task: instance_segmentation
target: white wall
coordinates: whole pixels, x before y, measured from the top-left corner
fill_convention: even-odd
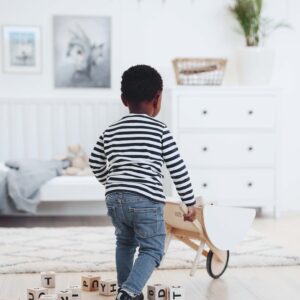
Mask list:
[[[22,76],[7,74],[0,74],[1,94],[21,94],[25,93],[54,95],[61,94],[67,95],[80,94],[98,95],[110,91],[99,90],[79,90],[55,89],[53,79],[53,59],[52,15],[112,15],[112,43],[112,89],[118,91],[120,79],[123,70],[132,64],[145,63],[155,65],[164,76],[167,85],[174,82],[173,72],[171,64],[171,59],[177,56],[196,56],[200,55],[209,56],[215,55],[230,56],[232,47],[239,45],[240,37],[231,30],[234,25],[225,8],[224,0],[216,0],[212,1],[202,0],[195,1],[187,0],[139,0],[62,0],[58,1],[48,0],[0,0],[0,16],[1,24],[30,24],[42,26],[43,50],[43,74]],[[234,75],[229,64],[228,77],[232,81],[230,74]]]
[[[235,32],[237,25],[227,10],[229,0],[76,0],[61,0],[57,1],[49,0],[0,0],[0,24],[39,25],[42,29],[43,51],[43,69],[41,74],[35,75],[16,75],[0,73],[1,94],[12,95],[27,93],[33,94],[64,95],[97,95],[111,92],[111,90],[88,89],[55,89],[53,77],[53,52],[52,15],[112,15],[112,90],[118,91],[121,73],[128,66],[139,63],[153,64],[164,76],[166,85],[174,85],[174,78],[171,61],[174,57],[191,56],[221,56],[229,58],[225,84],[236,84],[237,81],[234,62],[235,50],[243,45],[243,38]],[[288,52],[300,42],[295,40],[300,31],[299,27],[300,21],[297,20],[297,9],[299,14],[300,5],[297,0],[266,0],[266,13],[279,19],[290,19],[295,26],[295,30],[291,32],[286,31],[278,32],[270,39],[269,44]],[[290,67],[286,64],[282,64],[279,68],[286,69]],[[282,73],[278,72],[280,83],[280,78],[286,78]]]
[[[43,61],[43,69],[41,74],[31,75],[0,74],[0,97],[8,96],[69,97],[96,97],[114,94],[118,96],[120,77],[123,71],[132,64],[145,63],[155,66],[163,75],[166,87],[174,84],[174,77],[170,59],[179,56],[226,56],[229,60],[225,81],[225,84],[233,85],[237,83],[237,75],[235,71],[235,52],[237,48],[243,46],[243,38],[234,32],[236,24],[226,9],[230,0],[87,0],[0,0],[0,25],[11,24],[38,25],[42,27]],[[52,15],[112,15],[112,89],[55,89],[53,77]],[[300,121],[298,114],[300,107],[299,77],[300,63],[300,2],[296,0],[266,0],[266,14],[277,19],[287,19],[293,26],[293,30],[277,32],[268,42],[269,46],[276,47],[278,60],[272,84],[284,88],[283,115],[283,163],[282,184],[287,208],[300,208],[300,190],[299,186],[300,174],[300,141],[299,137]]]

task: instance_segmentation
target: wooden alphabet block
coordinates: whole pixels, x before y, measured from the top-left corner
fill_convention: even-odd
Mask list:
[[[58,291],[57,294],[57,300],[72,300],[72,292],[68,290],[60,290],[62,291]]]
[[[55,286],[55,272],[51,271],[49,272],[41,272],[41,286],[47,288],[54,288]]]
[[[168,293],[168,300],[184,300],[184,291],[183,287],[179,286],[171,286],[170,288],[169,286]]]
[[[42,295],[40,298],[40,300],[57,300],[57,294],[48,294],[46,295]]]
[[[147,299],[150,300],[167,300],[168,294],[168,286],[159,284],[154,284],[156,285],[148,285],[147,288]]]
[[[80,286],[78,285],[73,285],[75,286],[70,286],[66,289],[71,292],[72,296],[72,300],[81,300],[82,291]]]
[[[117,289],[118,289],[117,285],[117,281],[116,280],[108,279],[106,280],[100,280],[99,287],[100,295],[113,295],[117,294]]]
[[[81,280],[82,286],[82,290],[87,291],[95,291],[99,290],[99,286],[100,276],[90,275],[84,275]]]
[[[47,288],[39,287],[37,288],[28,288],[27,291],[27,299],[30,300],[37,300],[43,295],[49,294],[48,293],[48,292]]]

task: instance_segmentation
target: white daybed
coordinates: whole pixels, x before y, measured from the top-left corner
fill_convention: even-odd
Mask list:
[[[99,183],[94,176],[58,176],[45,183],[40,189],[40,204],[37,211],[37,215],[106,215],[105,200],[105,187]],[[8,171],[8,168],[4,166],[4,163],[0,163],[0,171]]]
[[[105,187],[99,183],[94,176],[59,176],[52,179],[43,185],[40,190],[40,197],[41,203],[38,209],[38,214],[41,215],[106,215],[105,198]]]
[[[58,155],[63,155],[69,144],[80,144],[88,155],[100,133],[110,124],[118,120],[128,112],[122,104],[118,93],[109,93],[101,97],[89,98],[85,96],[72,98],[58,97],[53,98],[43,97],[34,97],[0,98],[0,119],[1,123],[0,130],[0,170],[5,167],[3,161],[13,159],[13,160],[30,158],[45,159],[50,159]],[[93,215],[106,214],[104,198],[104,188],[93,176],[77,177],[70,177],[63,176],[52,179],[41,188],[41,202],[38,209],[38,214],[65,215],[65,214],[76,215],[92,214]]]
[[[104,186],[99,183],[94,176],[59,176],[52,179],[43,185],[40,191],[41,202],[52,201],[97,201],[104,200]]]

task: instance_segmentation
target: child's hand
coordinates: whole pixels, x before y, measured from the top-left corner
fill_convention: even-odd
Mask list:
[[[187,213],[184,216],[184,221],[194,222],[193,221],[195,220],[196,216],[196,210],[194,206],[189,206],[188,209]]]

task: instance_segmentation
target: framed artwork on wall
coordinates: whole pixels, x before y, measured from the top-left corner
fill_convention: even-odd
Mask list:
[[[41,72],[41,28],[34,26],[3,26],[3,71],[11,73],[37,73]]]
[[[111,18],[104,16],[54,16],[53,24],[54,50],[54,77],[55,87],[62,88],[111,88]]]

